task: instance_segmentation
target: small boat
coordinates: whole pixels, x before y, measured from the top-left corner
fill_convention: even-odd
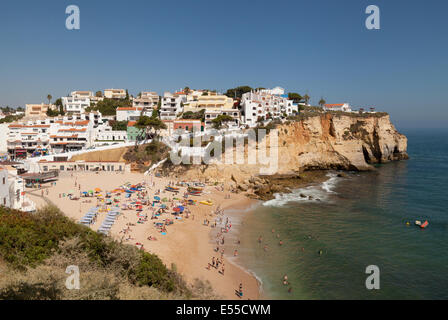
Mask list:
[[[213,204],[214,203],[209,200],[205,201],[200,201],[201,204],[212,206]]]
[[[425,228],[429,225],[429,223],[426,219],[426,221],[420,225],[420,228],[424,229]]]
[[[415,225],[420,226],[422,225],[422,222],[418,220],[416,220],[415,223]]]
[[[171,192],[175,192],[175,193],[179,192],[179,188],[171,187],[169,186],[165,188],[165,190]]]
[[[203,188],[199,187],[189,187],[186,189],[190,192],[202,192],[203,190]]]

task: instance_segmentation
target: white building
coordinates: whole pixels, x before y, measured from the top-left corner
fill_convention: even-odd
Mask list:
[[[95,143],[96,145],[100,145],[105,143],[126,142],[127,142],[127,131],[125,130],[113,130],[111,126],[108,124],[102,124],[95,129]]]
[[[154,109],[157,109],[159,101],[159,97],[157,93],[153,92],[141,92],[140,97],[136,98],[133,99],[132,103],[134,108],[139,108],[143,109],[143,114],[149,116],[151,116]]]
[[[145,113],[143,107],[121,107],[116,109],[116,120],[119,121],[137,121],[140,116],[142,115],[146,115],[150,116],[151,114],[148,115],[146,111]]]
[[[62,103],[64,107],[65,112],[70,113],[84,113],[86,108],[90,106],[91,100],[90,102],[90,97],[75,95],[74,97],[73,95],[69,97],[62,97]]]
[[[298,106],[293,103],[293,100],[289,100],[284,94],[284,90],[278,87],[270,90],[265,90],[253,91],[243,94],[240,105],[241,110],[244,116],[244,124],[251,126],[256,126],[258,119],[278,119],[282,117],[292,115],[298,112]],[[280,95],[276,93],[281,93]]]
[[[105,89],[104,92],[104,97],[110,99],[125,99],[126,97],[126,90],[122,89]]]
[[[160,118],[163,120],[172,120],[176,119],[177,116],[183,112],[183,103],[186,102],[186,96],[184,95],[171,94],[170,92],[165,92],[163,97],[162,100],[160,114]]]
[[[51,154],[84,149],[91,146],[95,138],[95,133],[94,129],[103,123],[101,113],[94,111],[93,112],[80,114],[55,117],[38,120],[31,120],[14,123],[8,125],[8,129],[7,146],[8,152],[13,159],[26,158],[29,156]]]
[[[0,166],[0,205],[13,209],[24,211],[35,211],[35,204],[29,199],[25,195],[25,184],[23,179],[19,177],[11,170],[7,170],[6,167]]]
[[[240,110],[236,109],[213,108],[212,108],[208,108],[210,109],[206,109],[204,117],[205,117],[205,126],[208,127],[212,127],[213,125],[213,120],[217,118],[218,116],[223,115],[227,115],[233,118],[233,120],[231,121],[226,122],[225,125],[229,128],[237,128],[240,126],[241,122],[241,115]]]
[[[6,123],[2,123],[1,125],[0,123],[0,154],[7,151],[7,146],[8,130],[9,132],[8,125],[10,124]]]
[[[350,105],[347,103],[341,103],[337,104],[325,104],[322,108],[326,111],[337,111],[350,112],[352,111]]]

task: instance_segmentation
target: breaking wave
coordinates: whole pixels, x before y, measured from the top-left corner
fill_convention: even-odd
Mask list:
[[[335,173],[328,173],[326,176],[330,178],[319,185],[310,186],[293,190],[291,193],[282,193],[274,194],[275,198],[267,201],[263,203],[263,206],[281,207],[291,202],[306,201],[318,202],[325,201],[327,202],[330,201],[329,196],[337,193],[332,189],[334,189],[339,179]]]

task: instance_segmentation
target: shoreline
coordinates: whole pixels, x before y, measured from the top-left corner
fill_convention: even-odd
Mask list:
[[[187,283],[192,284],[198,279],[211,284],[215,298],[226,299],[247,299],[256,300],[260,298],[258,280],[252,275],[230,261],[228,257],[224,255],[225,275],[207,269],[207,265],[211,260],[212,256],[217,255],[210,239],[211,228],[203,225],[203,219],[211,220],[212,213],[220,204],[223,209],[229,209],[235,205],[238,206],[251,200],[240,194],[229,193],[231,198],[225,199],[226,192],[218,191],[214,186],[207,186],[202,197],[192,197],[199,201],[209,199],[213,201],[213,206],[199,204],[189,207],[191,214],[190,218],[175,220],[174,224],[167,226],[167,235],[161,235],[152,224],[152,219],[142,224],[137,224],[136,211],[130,210],[123,211],[112,228],[110,234],[115,239],[132,245],[139,243],[143,244],[144,250],[158,255],[168,267],[174,267],[178,273],[182,275]],[[98,188],[107,191],[112,190],[127,182],[135,184],[143,182],[154,183],[154,187],[149,189],[149,193],[153,194],[156,189],[163,189],[172,180],[168,178],[159,178],[136,173],[120,173],[120,174],[80,172],[69,173],[65,172],[59,178],[55,186],[44,185],[42,189],[30,189],[26,192],[36,204],[37,208],[48,205],[46,198],[56,206],[68,217],[78,222],[90,208],[95,206],[96,198],[88,198],[92,203],[84,203],[86,197],[79,200],[71,200],[61,194],[78,189],[74,184],[80,185],[80,191]],[[94,230],[98,229],[105,215],[100,213],[97,221],[90,226]],[[176,196],[164,191],[160,196],[170,198],[169,203],[173,203]],[[243,283],[243,298],[237,297],[236,292],[240,283]],[[132,239],[125,239],[123,231],[126,227],[131,229],[127,236]],[[146,238],[150,235],[156,237],[158,241],[151,241]],[[165,218],[174,219],[171,215],[164,214]]]
[[[213,206],[199,204],[188,207],[191,211],[191,218],[178,220],[167,228],[167,235],[157,234],[151,220],[142,225],[133,224],[132,231],[132,239],[125,239],[120,230],[127,228],[127,223],[132,223],[134,212],[122,211],[122,216],[112,228],[110,235],[118,241],[122,241],[129,244],[141,243],[146,251],[157,254],[167,266],[172,268],[182,275],[187,283],[192,284],[198,279],[211,285],[214,294],[213,298],[232,300],[248,299],[253,300],[268,299],[263,289],[263,282],[253,271],[242,263],[239,256],[234,256],[234,252],[240,245],[235,242],[243,232],[241,224],[247,212],[253,212],[256,208],[276,199],[270,200],[251,199],[244,193],[232,193],[227,190],[231,188],[224,184],[224,191],[217,190],[216,186],[206,186],[203,196],[192,198],[199,201],[209,199],[213,201]],[[73,177],[67,172],[62,174],[55,187],[42,187],[50,193],[43,198],[39,195],[42,191],[37,189],[27,192],[38,208],[47,205],[46,198],[60,209],[64,214],[77,222],[95,203],[83,204],[80,200],[74,201],[60,196],[59,192],[65,193],[74,189],[74,182],[81,184],[83,189],[91,190],[98,186],[104,190],[111,190],[127,182],[132,183],[144,182],[155,183],[154,188],[149,188],[152,193],[157,189],[164,189],[165,185],[174,180],[166,177],[145,176],[139,173],[113,174],[102,172],[98,174],[88,172],[75,172]],[[232,224],[231,232],[225,234],[226,240],[225,245],[219,245],[219,252],[216,251],[216,236],[220,225],[215,228],[204,225],[204,219],[209,220],[211,225],[218,216],[214,213],[217,208],[223,209],[223,217],[229,217]],[[298,186],[286,194],[281,193],[281,196],[298,196],[294,192],[308,187],[314,188],[331,180],[335,175],[328,171],[324,180],[322,174],[318,174],[319,179]],[[225,268],[225,276],[216,268],[206,268],[213,258],[219,258],[222,248],[224,248],[223,260]],[[243,298],[237,297],[236,292],[240,283],[243,283]],[[101,223],[103,217],[99,217],[99,221],[90,226],[93,230],[97,230]],[[168,192],[163,192],[160,197],[170,197],[171,204],[173,195]],[[148,235],[156,236],[157,241],[151,241],[147,240]]]

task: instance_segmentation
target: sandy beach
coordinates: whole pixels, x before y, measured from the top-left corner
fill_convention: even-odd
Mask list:
[[[238,234],[232,234],[231,221],[225,214],[226,210],[251,206],[253,202],[242,195],[231,193],[226,186],[206,186],[201,196],[191,196],[187,198],[197,200],[196,205],[189,205],[179,220],[174,217],[172,208],[182,201],[186,187],[180,187],[178,195],[164,190],[169,183],[176,184],[174,180],[136,173],[84,172],[65,172],[60,175],[56,185],[46,184],[40,189],[29,189],[29,195],[38,208],[47,204],[42,196],[57,206],[69,217],[77,222],[87,213],[89,209],[98,205],[105,208],[103,202],[98,202],[97,197],[82,197],[78,200],[72,200],[66,195],[71,192],[77,196],[84,191],[100,189],[104,199],[105,194],[127,183],[132,185],[141,183],[145,185],[147,194],[144,198],[152,201],[156,195],[165,200],[167,210],[156,219],[150,219],[154,209],[150,205],[144,206],[140,214],[134,209],[121,210],[122,204],[138,201],[136,193],[126,200],[124,192],[118,197],[114,192],[112,197],[117,199],[121,214],[112,226],[110,235],[119,241],[135,245],[149,252],[157,254],[168,267],[175,265],[177,271],[190,283],[195,279],[208,280],[218,296],[224,299],[260,299],[259,285],[256,278],[235,264],[231,262],[238,247]],[[91,226],[92,230],[98,230],[107,213],[102,211]],[[155,226],[155,222],[161,223],[165,219],[171,219],[174,223],[166,226],[166,235]],[[222,262],[217,269],[212,266],[212,259],[221,260],[222,249],[226,250],[222,256]],[[243,297],[236,296],[241,282],[243,289]],[[199,204],[204,200],[211,200],[213,205]],[[158,240],[149,240],[150,235]],[[142,215],[147,215],[147,219],[141,219]],[[234,217],[237,210],[231,210]],[[215,214],[218,208],[221,214]],[[224,265],[224,275],[222,270]]]

